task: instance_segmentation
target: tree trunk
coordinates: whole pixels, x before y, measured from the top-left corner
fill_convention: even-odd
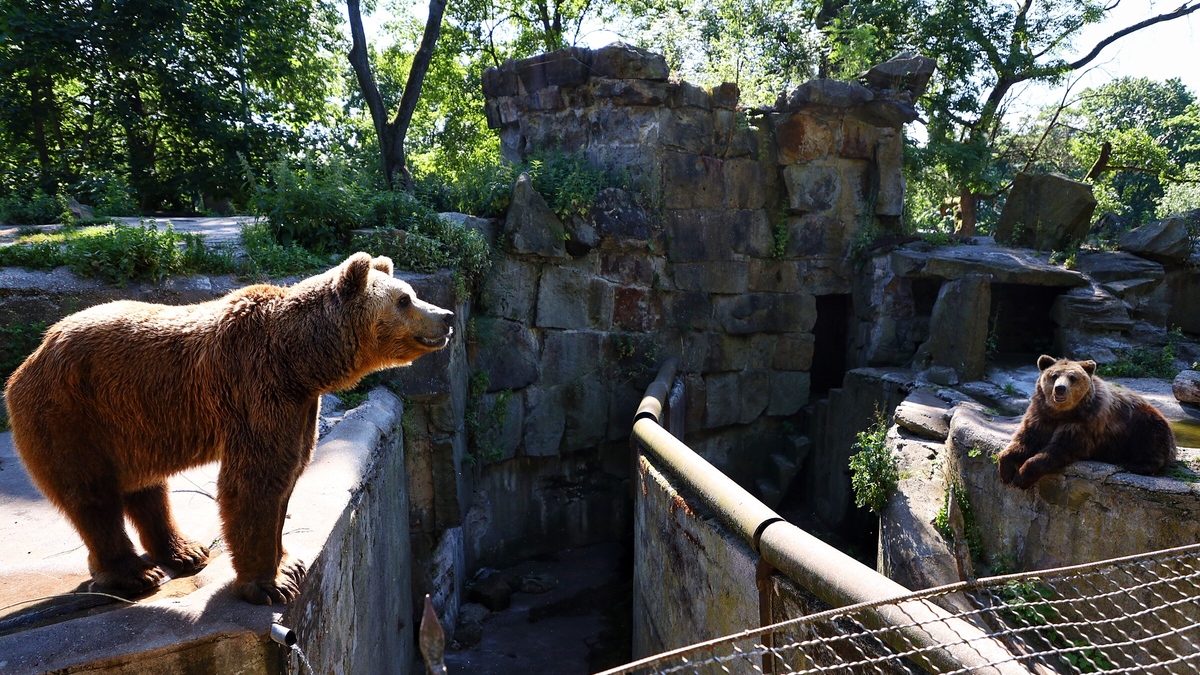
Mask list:
[[[974,237],[976,232],[978,196],[968,188],[962,188],[959,197],[959,219],[956,223],[955,236],[962,237]]]
[[[405,139],[438,38],[447,0],[430,0],[429,13],[420,46],[414,57],[396,116],[390,122],[370,65],[360,9],[360,0],[348,0],[348,11],[352,35],[352,48],[347,55],[367,104],[379,141],[383,174],[389,188],[401,187],[411,190],[411,174],[406,166]]]

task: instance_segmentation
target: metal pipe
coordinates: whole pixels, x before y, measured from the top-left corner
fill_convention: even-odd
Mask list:
[[[270,639],[275,642],[286,647],[291,648],[297,644],[297,637],[295,631],[292,629],[277,623],[272,623],[270,628],[269,635]]]
[[[672,357],[667,360],[660,369],[656,378],[647,389],[635,416],[635,421],[648,417],[653,420],[656,424],[661,423],[662,412],[666,404],[667,398],[678,367],[678,359]]]
[[[663,403],[675,374],[676,364],[668,361],[646,393],[634,424],[632,437],[679,480],[768,563],[834,607],[885,600],[911,594],[909,590],[789,523],[659,425]],[[878,621],[877,627],[902,626],[888,641],[901,651],[908,651],[914,645],[930,649],[915,658],[933,673],[969,668],[984,668],[983,672],[1028,673],[1004,646],[972,625],[926,600],[911,600],[875,608],[867,613],[868,621]]]

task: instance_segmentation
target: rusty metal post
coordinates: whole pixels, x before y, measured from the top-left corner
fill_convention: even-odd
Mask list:
[[[423,615],[419,631],[419,647],[430,675],[446,675],[448,671],[444,663],[445,635],[433,606],[430,595],[426,594],[425,598]]]

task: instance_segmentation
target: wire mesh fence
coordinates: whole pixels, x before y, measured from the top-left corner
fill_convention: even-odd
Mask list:
[[[1084,565],[988,578],[923,591],[894,599],[839,608],[679,649],[608,671],[603,675],[753,673],[957,673],[1196,673],[1200,668],[1200,544]]]

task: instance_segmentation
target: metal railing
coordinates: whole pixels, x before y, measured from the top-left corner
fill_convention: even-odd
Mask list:
[[[663,366],[639,407],[632,434],[637,447],[686,486],[694,496],[768,563],[835,609],[682,648],[607,671],[603,675],[666,673],[911,673],[916,665],[930,673],[985,673],[1196,672],[1200,657],[1200,545],[1063,568],[989,578],[912,592],[789,523],[660,426],[669,393],[673,402],[683,399],[675,379],[677,363],[673,358]],[[678,426],[683,417],[678,409],[667,411]]]

